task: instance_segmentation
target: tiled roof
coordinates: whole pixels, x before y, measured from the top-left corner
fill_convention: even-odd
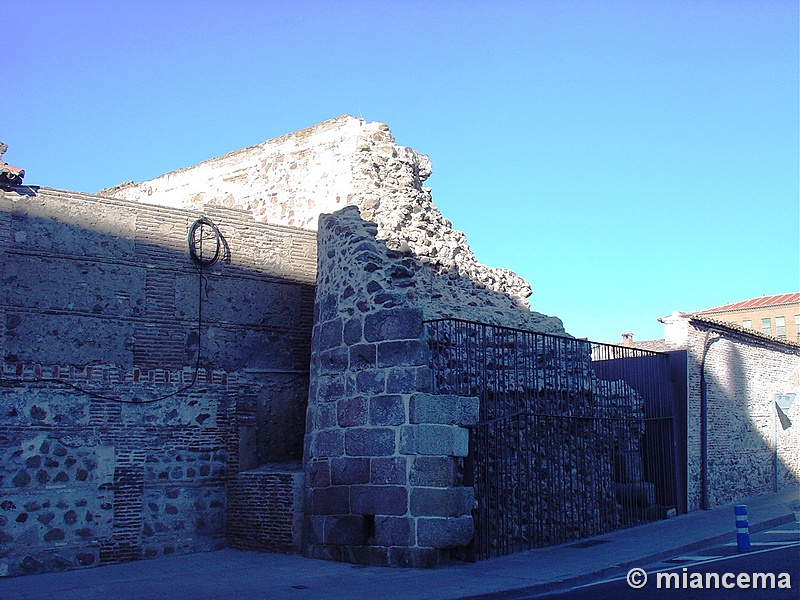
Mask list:
[[[0,182],[9,185],[20,185],[25,175],[25,171],[21,169],[12,166],[0,160]]]
[[[800,350],[800,343],[786,339],[778,338],[747,328],[738,325],[717,320],[697,314],[692,315],[688,315],[693,322],[704,323],[704,324],[734,332],[744,334],[752,338],[770,342]]]
[[[668,348],[664,339],[659,339],[655,340],[634,341],[634,347],[639,349],[652,351],[657,352],[666,352]]]
[[[792,293],[764,296],[707,309],[696,311],[692,314],[700,315],[723,312],[772,307],[790,304],[795,304],[800,303],[800,291]]]

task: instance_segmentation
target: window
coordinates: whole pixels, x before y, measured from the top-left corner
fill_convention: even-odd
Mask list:
[[[762,327],[761,325],[762,332],[763,334],[768,335],[772,335],[771,319],[769,318],[763,318],[761,319]]]
[[[786,339],[786,335],[785,316],[779,316],[775,318],[775,327],[776,331],[775,336],[781,339]]]
[[[795,330],[797,338],[797,341],[800,342],[800,315],[795,315]]]
[[[752,329],[752,320],[748,319],[744,320],[742,325],[743,327],[748,329]]]

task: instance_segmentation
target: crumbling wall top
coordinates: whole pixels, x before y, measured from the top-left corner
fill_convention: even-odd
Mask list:
[[[362,218],[377,224],[377,238],[385,241],[388,247],[412,255],[437,275],[431,296],[438,301],[430,306],[430,316],[457,316],[536,328],[556,333],[564,331],[558,319],[526,316],[531,285],[512,271],[482,265],[470,249],[465,235],[452,227],[433,202],[430,188],[422,186],[432,172],[430,158],[410,148],[397,145],[387,125],[345,115],[287,135],[137,184],[129,182],[101,192],[115,197],[184,208],[199,208],[208,203],[249,212],[258,221],[316,229],[320,214],[333,213],[347,206],[357,206]],[[523,309],[512,324],[498,313]],[[481,290],[492,292],[481,298]]]

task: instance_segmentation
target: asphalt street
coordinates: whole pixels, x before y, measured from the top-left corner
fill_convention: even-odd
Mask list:
[[[797,599],[800,595],[800,524],[793,522],[751,535],[751,551],[739,553],[735,541],[699,549],[688,554],[681,554],[652,564],[632,567],[627,571],[595,583],[557,592],[521,597],[526,599],[571,600],[590,598],[594,600],[641,600],[677,598],[727,599],[731,600],[751,598]],[[754,578],[755,573],[766,575]],[[741,585],[736,580],[741,574]]]

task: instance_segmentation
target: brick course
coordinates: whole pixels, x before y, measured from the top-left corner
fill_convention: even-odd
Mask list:
[[[250,215],[216,206],[203,212],[217,223],[227,244],[223,261],[205,271],[202,283],[187,254],[186,234],[199,213],[43,188],[30,188],[28,194],[0,190],[0,274],[5,283],[0,294],[0,341],[2,353],[0,400],[3,416],[0,433],[0,573],[14,575],[83,567],[232,546],[287,551],[299,549],[302,472],[278,467],[251,471],[258,464],[301,459],[315,272],[315,238],[310,232],[252,222]],[[198,293],[203,293],[202,363],[196,375]],[[132,403],[178,393],[155,403],[131,404],[90,396],[69,385]]]

